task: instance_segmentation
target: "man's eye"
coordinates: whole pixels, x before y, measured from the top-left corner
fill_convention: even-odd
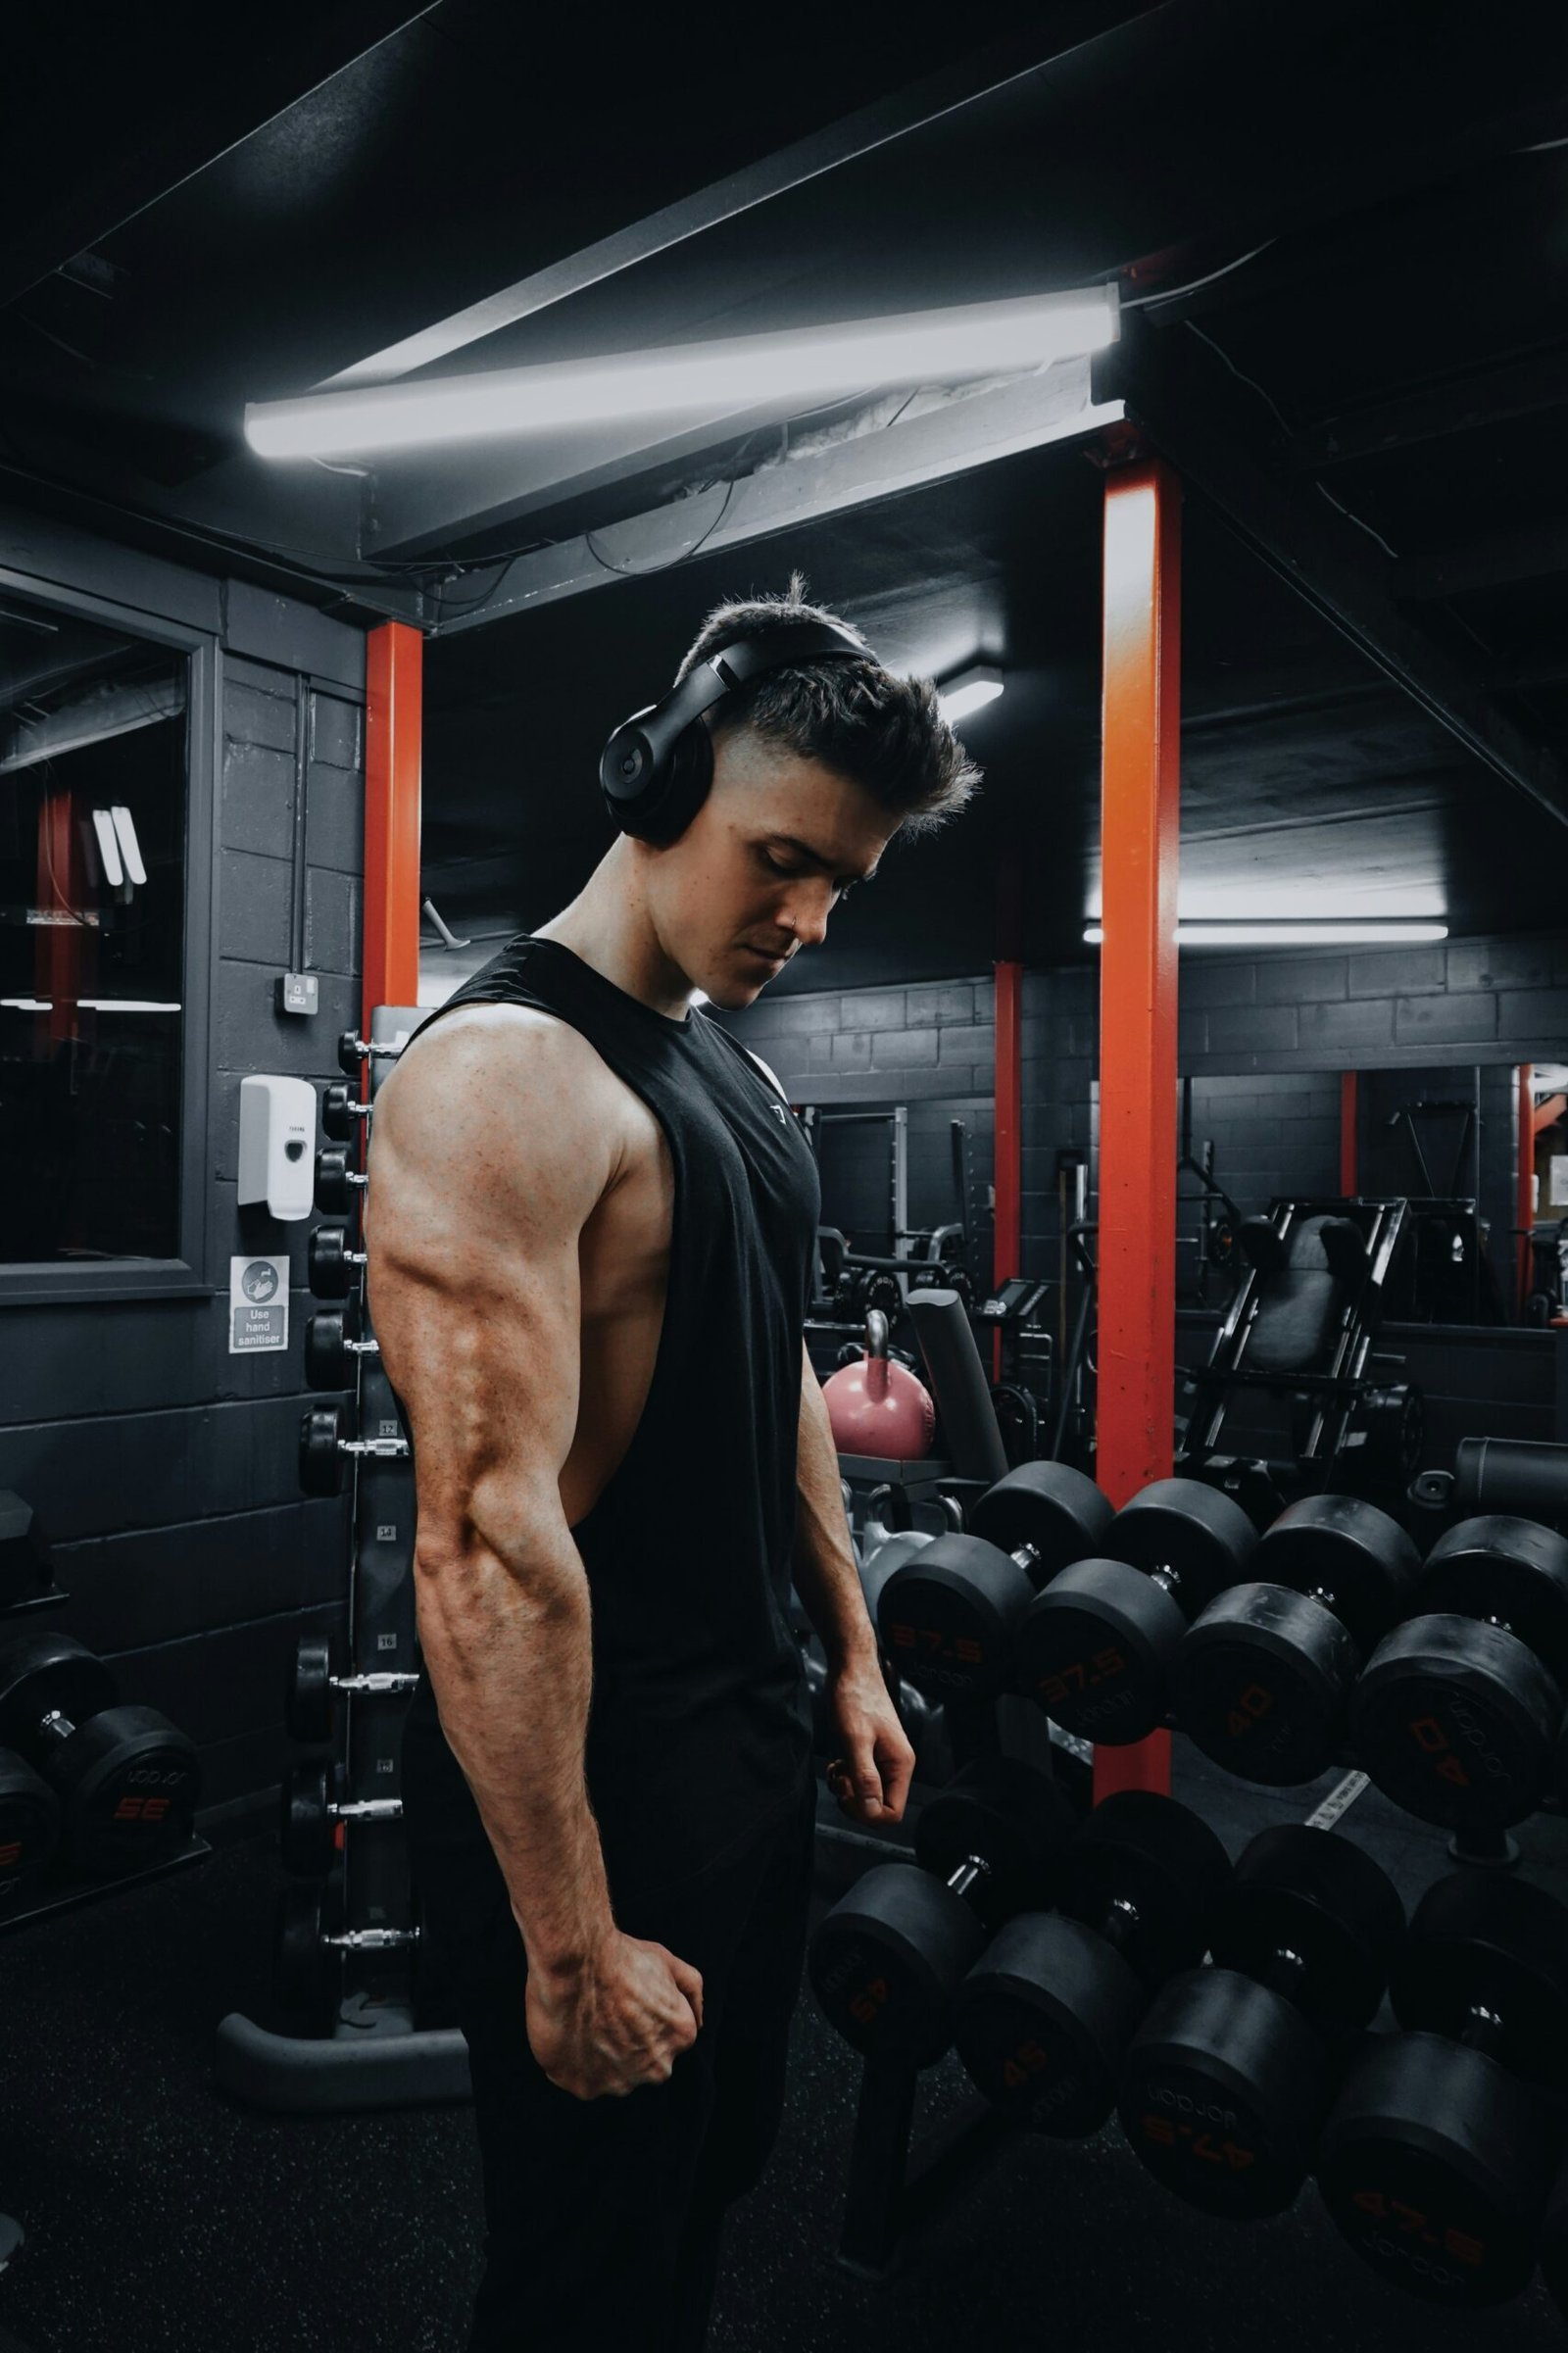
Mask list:
[[[764,851],[762,855],[762,862],[769,871],[781,877],[796,877],[801,869],[782,863]]]

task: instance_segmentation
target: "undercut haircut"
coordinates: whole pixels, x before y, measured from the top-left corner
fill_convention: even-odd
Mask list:
[[[935,830],[968,805],[982,778],[941,710],[937,691],[931,680],[899,676],[885,668],[867,646],[864,660],[836,658],[771,671],[729,699],[711,727],[715,748],[742,730],[801,759],[810,760],[860,787],[879,807],[899,817],[905,838],[917,838]],[[803,621],[831,622],[864,644],[860,631],[838,616],[806,601],[806,579],[796,571],[785,593],[727,602],[711,610],[675,674],[677,684],[710,654],[740,637],[762,639]]]

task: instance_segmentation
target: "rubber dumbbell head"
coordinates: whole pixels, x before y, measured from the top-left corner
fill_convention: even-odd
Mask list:
[[[325,1746],[332,1739],[337,1669],[334,1648],[329,1637],[305,1635],[300,1638],[290,1666],[285,1704],[285,1722],[290,1740],[307,1747]]]
[[[1023,1913],[1000,1928],[965,1980],[957,1995],[955,2038],[959,2058],[980,2092],[1016,2121],[1052,2136],[1076,2137],[1098,2131],[1113,2110],[1127,2050],[1156,1987],[1176,1970],[1196,1965],[1205,1948],[1204,1919],[1230,1869],[1223,1845],[1201,1818],[1170,1798],[1143,1790],[1113,1794],[1088,1817],[1061,1862],[1057,1911]]]
[[[341,1989],[341,1951],[327,1940],[342,1930],[342,1877],[334,1873],[323,1884],[312,1885],[296,1882],[284,1887],[277,1907],[272,1985],[280,2008],[324,2033],[331,2021]]]
[[[1054,1868],[1074,1828],[1074,1817],[1048,1772],[996,1756],[968,1766],[922,1809],[915,1831],[916,1863],[875,1866],[826,1914],[811,1940],[808,1968],[813,1991],[827,2022],[861,2054],[886,2049],[915,2067],[932,2063],[952,2040],[954,1996],[992,1930],[1014,1911],[1048,1901]]]
[[[307,1267],[309,1287],[318,1298],[325,1299],[345,1299],[356,1288],[368,1254],[351,1249],[345,1228],[324,1225],[312,1232],[307,1247]]]
[[[1369,1502],[1338,1495],[1312,1495],[1289,1505],[1261,1538],[1249,1580],[1222,1594],[1202,1612],[1179,1646],[1172,1672],[1171,1698],[1176,1724],[1212,1762],[1243,1778],[1265,1786],[1286,1787],[1311,1782],[1330,1767],[1348,1738],[1348,1708],[1356,1679],[1382,1635],[1410,1606],[1422,1569],[1415,1544],[1395,1520]]]
[[[57,1852],[61,1835],[60,1804],[53,1790],[23,1757],[10,1750],[0,1749],[0,1923],[20,1909]]]
[[[1352,2248],[1385,2278],[1431,2301],[1464,2309],[1499,2303],[1523,2289],[1532,2275],[1562,2138],[1555,2112],[1568,2085],[1568,1905],[1529,1883],[1458,1874],[1436,1883],[1419,1904],[1390,1985],[1390,2000],[1403,2033],[1374,2038],[1350,2070],[1324,2129],[1317,2179],[1328,2212]]]
[[[356,1365],[362,1356],[380,1354],[377,1343],[361,1337],[361,1320],[356,1302],[344,1308],[322,1309],[312,1315],[307,1324],[305,1344],[305,1366],[307,1381],[315,1389],[333,1390],[349,1388],[354,1382]]]
[[[1090,1479],[1069,1466],[1038,1461],[1017,1466],[992,1487],[972,1507],[966,1532],[942,1536],[888,1577],[879,1593],[878,1624],[882,1646],[898,1663],[900,1673],[933,1696],[959,1701],[996,1696],[1008,1680],[1013,1632],[1039,1587],[1096,1546],[1112,1517],[1110,1504]]]
[[[1189,1624],[1218,1593],[1246,1575],[1258,1542],[1252,1521],[1236,1499],[1199,1480],[1176,1478],[1152,1482],[1115,1515],[1092,1558],[1081,1558],[1053,1579],[1023,1612],[1014,1637],[1012,1686],[1036,1700],[1062,1729],[1109,1746],[1146,1739],[1166,1715],[1170,1672]]]
[[[359,1100],[346,1084],[335,1083],[328,1086],[322,1099],[319,1115],[322,1133],[334,1143],[348,1145],[356,1141],[362,1121],[368,1122],[372,1114],[372,1105]]]
[[[326,1216],[347,1216],[355,1210],[358,1196],[368,1187],[368,1178],[352,1167],[349,1149],[339,1146],[327,1146],[318,1151],[316,1163],[315,1203],[318,1210]]]
[[[73,1867],[85,1875],[116,1874],[161,1860],[189,1841],[200,1791],[200,1767],[193,1743],[158,1711],[140,1705],[121,1705],[115,1680],[106,1665],[74,1638],[57,1632],[11,1636],[0,1648],[0,1740],[23,1755],[50,1785],[62,1806],[65,1850]]]
[[[341,1407],[311,1407],[301,1417],[299,1445],[299,1470],[301,1486],[308,1494],[321,1497],[340,1494],[343,1486],[345,1414]]]
[[[1338,2038],[1367,2024],[1377,2007],[1405,1925],[1399,1899],[1386,1875],[1365,1853],[1332,1832],[1290,1824],[1262,1832],[1245,1850],[1209,1920],[1211,1966],[1175,1977],[1155,1998],[1128,2055],[1119,2104],[1123,2132],[1142,2163],[1175,2194],[1207,2212],[1236,2219],[1262,2219],[1293,2203],[1311,2167],[1331,2089],[1330,2060]]]
[[[1423,1820],[1456,1831],[1505,1830],[1534,1812],[1551,1774],[1568,1680],[1568,1539],[1535,1522],[1506,1515],[1483,1515],[1461,1522],[1440,1539],[1428,1558],[1418,1594],[1419,1610],[1380,1642],[1350,1697],[1350,1735],[1359,1761],[1387,1797]]]

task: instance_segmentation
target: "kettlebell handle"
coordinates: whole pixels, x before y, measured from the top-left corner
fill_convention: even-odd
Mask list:
[[[872,1308],[867,1311],[865,1319],[865,1348],[867,1358],[874,1360],[885,1360],[888,1354],[889,1341],[889,1326],[886,1314],[880,1309]]]

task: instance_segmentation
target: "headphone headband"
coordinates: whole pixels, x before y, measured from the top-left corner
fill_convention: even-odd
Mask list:
[[[770,671],[832,659],[876,659],[846,628],[814,620],[783,623],[753,636],[741,636],[710,653],[659,703],[633,714],[611,736],[600,760],[600,782],[609,812],[620,831],[662,843],[675,839],[697,812],[711,781],[711,741],[702,717]]]

